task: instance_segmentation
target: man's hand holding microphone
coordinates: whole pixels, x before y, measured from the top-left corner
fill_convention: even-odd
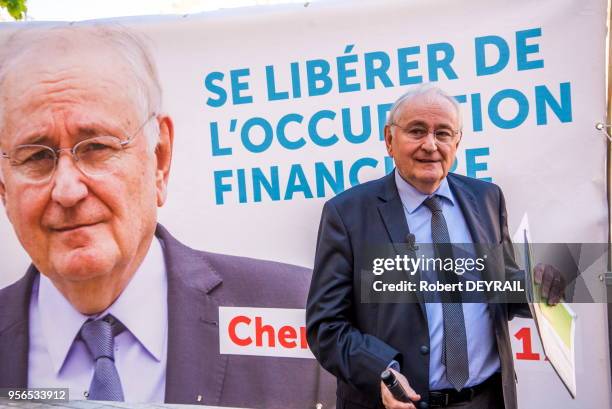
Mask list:
[[[414,391],[410,386],[408,381],[405,376],[391,368],[387,368],[381,375],[381,395],[384,406],[388,409],[416,409],[416,408],[413,402],[419,401],[422,397]]]

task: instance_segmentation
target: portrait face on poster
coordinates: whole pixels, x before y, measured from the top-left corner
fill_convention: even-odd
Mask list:
[[[172,151],[172,123],[169,116],[154,112],[160,104],[159,86],[155,71],[147,71],[147,60],[140,55],[137,47],[114,48],[103,36],[113,34],[116,41],[129,34],[106,32],[101,28],[78,32],[58,29],[48,31],[44,40],[35,31],[13,38],[22,45],[31,42],[22,52],[14,47],[5,52],[8,57],[2,68],[3,109],[1,146],[4,154],[0,191],[7,215],[21,244],[38,269],[53,281],[72,303],[85,313],[114,300],[140,264],[151,241],[157,220],[157,207],[164,204]],[[94,288],[108,288],[99,301],[89,306],[83,298],[92,296]],[[136,61],[131,66],[128,57]]]

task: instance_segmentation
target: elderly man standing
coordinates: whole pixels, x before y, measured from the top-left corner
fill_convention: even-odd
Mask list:
[[[0,193],[8,218],[33,263],[23,278],[0,292],[0,387],[69,387],[72,398],[142,402],[161,402],[277,408],[314,406],[320,393],[318,368],[314,360],[284,358],[220,355],[218,306],[273,307],[300,308],[305,298],[310,274],[306,269],[270,262],[194,251],[178,242],[157,221],[157,209],[166,199],[174,136],[172,119],[161,112],[161,92],[154,63],[141,39],[119,27],[90,25],[20,30],[4,44],[0,61]],[[299,384],[284,384],[299,373],[302,380]]]
[[[307,330],[309,345],[322,366],[337,377],[338,408],[379,408],[382,402],[387,408],[406,409],[453,406],[465,408],[517,408],[514,368],[507,321],[516,315],[528,315],[526,304],[488,304],[484,302],[462,302],[460,298],[451,298],[451,302],[367,303],[360,298],[361,272],[368,269],[367,254],[380,243],[472,243],[497,248],[501,254],[501,264],[494,267],[509,280],[523,280],[523,275],[515,263],[508,231],[504,198],[499,186],[450,173],[462,135],[460,109],[456,100],[434,86],[426,84],[409,91],[398,99],[390,111],[385,133],[386,150],[394,159],[397,169],[385,177],[353,188],[328,201],[323,208],[316,251],[314,270],[307,306]],[[393,369],[413,403],[398,402],[380,381],[381,372],[388,368]],[[557,302],[559,284],[554,290],[550,301]]]

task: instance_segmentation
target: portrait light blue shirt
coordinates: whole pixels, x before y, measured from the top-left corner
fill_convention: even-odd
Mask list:
[[[416,243],[432,243],[431,220],[431,211],[422,203],[430,196],[435,195],[439,196],[443,214],[447,224],[450,238],[452,243],[465,244],[473,243],[469,229],[460,207],[453,194],[445,177],[436,191],[431,195],[423,194],[401,177],[397,169],[395,169],[395,181],[404,210],[405,217],[410,231],[415,237]],[[462,303],[466,330],[469,366],[469,377],[465,386],[469,387],[480,384],[500,369],[500,363],[496,345],[495,336],[492,320],[486,303]],[[443,328],[442,303],[425,303],[427,316],[430,343],[429,384],[431,390],[449,389],[453,386],[446,380],[445,368],[442,362]],[[422,278],[431,281],[433,272],[421,272]],[[433,257],[433,254],[424,254],[428,257]],[[422,247],[431,249],[428,245]]]
[[[142,263],[122,293],[107,310],[95,316],[83,315],[73,307],[46,276],[40,275],[38,281],[34,286],[30,306],[30,347],[28,363],[28,388],[47,388],[52,387],[69,388],[70,400],[86,400],[85,393],[89,388],[94,371],[94,362],[84,343],[78,336],[81,326],[90,318],[97,319],[111,313],[125,325],[126,330],[115,337],[115,362],[122,386],[126,402],[142,402],[163,403],[165,395],[168,321],[167,296],[167,276],[161,242],[154,237]]]

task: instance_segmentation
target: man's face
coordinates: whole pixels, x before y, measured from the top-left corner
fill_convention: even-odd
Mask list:
[[[436,142],[433,134],[433,130],[448,129],[456,132],[459,128],[459,120],[456,110],[450,101],[434,93],[427,93],[413,97],[402,105],[393,121],[397,126],[385,126],[385,138],[388,154],[393,157],[400,174],[404,179],[420,191],[427,194],[433,193],[448,173],[454,161],[460,138],[456,137],[452,143],[446,144]],[[415,127],[422,129],[429,132],[427,136],[419,140],[415,140],[409,136],[407,131]]]
[[[95,47],[95,52],[82,48],[78,53],[66,54],[52,48],[32,51],[16,59],[16,69],[11,70],[2,85],[4,113],[0,138],[0,148],[4,153],[21,144],[42,144],[57,148],[71,148],[80,141],[99,135],[112,135],[124,140],[138,131],[133,141],[121,153],[121,158],[111,173],[104,176],[89,176],[80,171],[68,150],[61,153],[54,173],[48,182],[29,182],[19,178],[8,160],[1,160],[3,180],[0,184],[0,192],[9,218],[21,243],[39,270],[50,278],[58,289],[66,294],[74,286],[91,284],[87,291],[98,291],[94,285],[105,285],[116,293],[121,291],[142,260],[152,239],[156,223],[156,208],[164,202],[171,150],[171,122],[156,117],[150,120],[160,122],[161,138],[167,152],[148,150],[145,136],[139,129],[144,119],[142,107],[136,106],[134,94],[128,90],[135,83],[132,72],[109,50],[104,53],[104,47]],[[113,302],[114,298],[101,303]]]

